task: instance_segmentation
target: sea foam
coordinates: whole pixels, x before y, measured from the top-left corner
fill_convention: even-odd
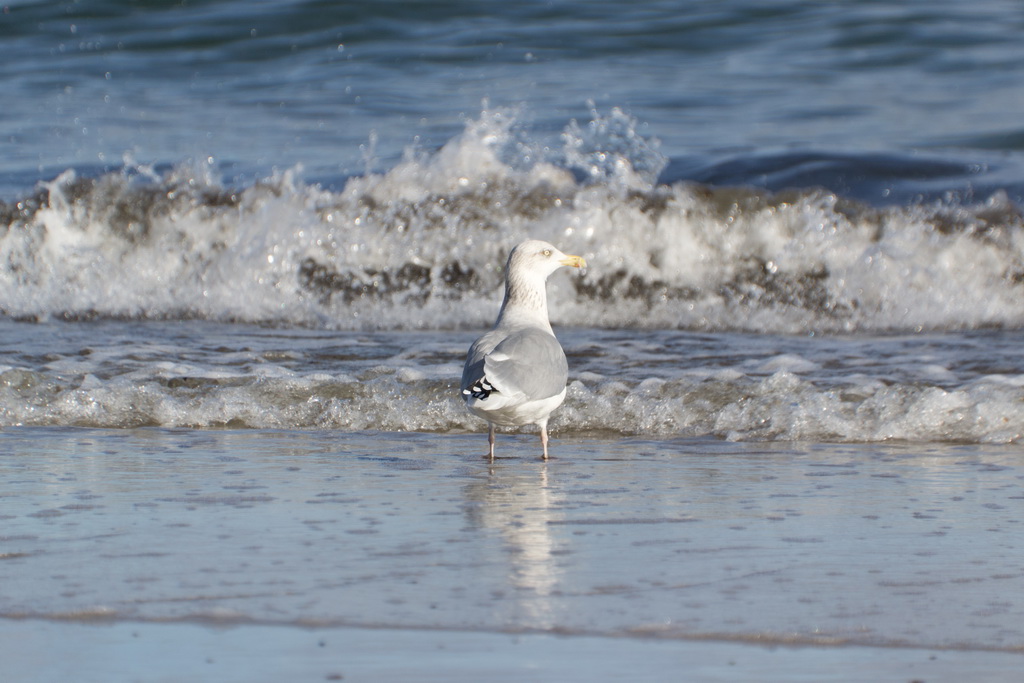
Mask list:
[[[570,375],[566,401],[554,415],[550,427],[556,438],[577,436],[714,437],[736,441],[909,442],[1017,443],[1024,433],[1024,375],[1019,332],[1013,330],[884,337],[810,337],[577,328],[557,331],[569,357]],[[473,432],[485,425],[466,411],[457,388],[466,349],[477,332],[360,332],[220,324],[198,321],[23,323],[5,320],[0,331],[9,344],[0,355],[0,426],[120,428],[315,429],[365,431]],[[30,351],[40,334],[51,338],[44,352]]]
[[[433,329],[478,327],[491,321],[508,249],[527,237],[546,239],[587,258],[590,268],[580,276],[553,276],[549,285],[553,318],[558,325],[799,333],[961,329],[1024,324],[1024,224],[1020,209],[999,192],[977,204],[936,203],[874,208],[813,187],[774,193],[752,188],[657,182],[666,161],[629,116],[616,110],[585,124],[570,122],[558,150],[530,140],[510,111],[485,111],[439,150],[412,150],[389,171],[352,177],[338,190],[305,184],[290,170],[239,189],[222,185],[205,164],[180,166],[162,174],[137,166],[91,178],[70,170],[0,211],[6,229],[0,239],[0,311],[22,318],[196,318],[351,329]]]

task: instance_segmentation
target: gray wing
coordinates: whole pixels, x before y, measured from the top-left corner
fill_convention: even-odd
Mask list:
[[[481,381],[484,377],[484,357],[493,350],[497,344],[505,338],[505,334],[496,330],[491,330],[475,341],[470,347],[464,367],[460,387],[464,395],[468,393],[466,391]]]
[[[523,394],[528,400],[538,400],[559,394],[565,388],[568,375],[568,366],[564,352],[555,337],[543,331],[531,328],[512,333],[494,345],[495,339],[486,334],[472,346],[464,370],[461,386],[464,392],[484,381],[494,390],[507,395]]]

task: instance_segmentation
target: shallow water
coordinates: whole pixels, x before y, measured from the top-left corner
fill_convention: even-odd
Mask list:
[[[715,638],[762,644],[898,646],[1021,651],[1024,646],[1017,596],[1024,590],[1018,515],[1024,477],[1016,447],[774,444],[732,444],[705,440],[558,439],[551,463],[538,462],[534,437],[507,437],[493,466],[482,459],[483,436],[269,431],[85,430],[18,428],[0,434],[6,495],[2,505],[3,617],[69,619],[448,629],[690,639]]]

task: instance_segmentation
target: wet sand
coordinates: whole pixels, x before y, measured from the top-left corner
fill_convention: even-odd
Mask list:
[[[1024,552],[1021,543],[1024,462],[1016,446],[741,444],[702,440],[554,439],[552,462],[538,461],[536,435],[500,435],[496,464],[480,458],[487,439],[481,435],[256,431],[10,429],[0,434],[0,524],[0,672],[5,680],[114,680],[180,680],[182,672],[224,680],[338,680],[523,680],[612,680],[631,673],[652,681],[684,673],[692,680],[1016,680],[1024,663]]]
[[[132,681],[217,681],[223,683],[298,681],[557,681],[566,683],[594,681],[691,681],[733,683],[792,680],[845,683],[889,681],[952,681],[1019,682],[1022,655],[996,652],[904,648],[763,646],[738,642],[475,632],[407,629],[305,628],[257,625],[218,627],[191,624],[35,622],[0,621],[0,632],[6,656],[0,666],[5,680],[44,683]]]

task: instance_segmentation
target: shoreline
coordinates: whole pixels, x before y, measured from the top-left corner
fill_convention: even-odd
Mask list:
[[[669,633],[640,629],[624,632],[523,628],[515,629],[454,627],[441,625],[394,625],[379,623],[350,623],[309,620],[281,621],[238,618],[227,615],[198,616],[162,619],[128,618],[101,615],[34,615],[0,614],[0,623],[11,626],[18,623],[75,627],[95,627],[100,628],[129,626],[178,627],[192,627],[217,631],[240,629],[291,629],[303,631],[374,632],[393,632],[429,634],[475,635],[514,638],[596,639],[688,645],[704,643],[773,649],[825,649],[912,650],[937,652],[989,653],[1024,656],[1024,645],[999,647],[980,644],[963,644],[933,645],[908,642],[876,642],[838,639],[829,637],[786,636],[777,634]]]
[[[155,680],[171,680],[164,672],[173,672],[173,680],[266,681],[282,680],[417,681],[537,680],[582,681],[607,680],[663,680],[668,674],[692,681],[754,681],[802,679],[824,681],[928,680],[1016,681],[1024,661],[1024,653],[913,647],[845,645],[785,645],[710,639],[683,640],[658,638],[374,627],[320,627],[260,624],[205,624],[181,622],[70,622],[55,619],[0,619],[0,643],[19,645],[17,654],[1,644],[0,673],[8,680],[60,681]]]

